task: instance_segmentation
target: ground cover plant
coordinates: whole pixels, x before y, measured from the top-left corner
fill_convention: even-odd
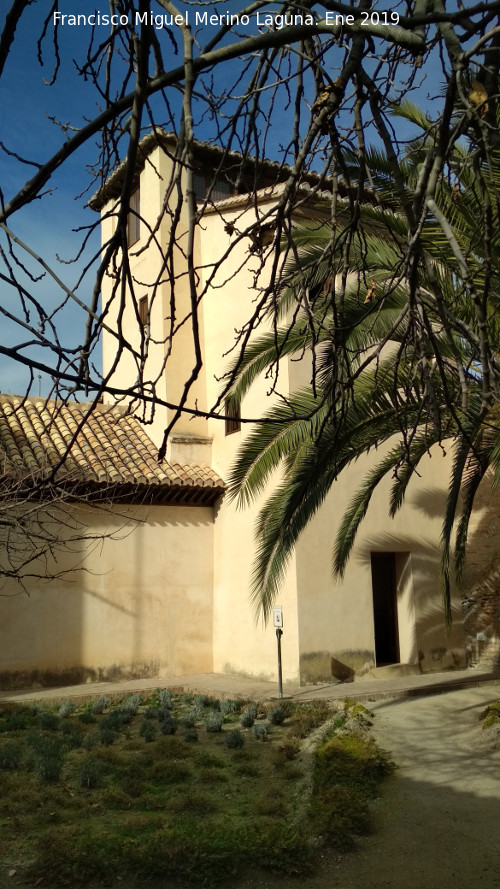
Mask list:
[[[380,779],[391,766],[367,734],[368,713],[349,703],[334,711],[326,702],[297,704],[286,701],[276,707],[245,701],[220,701],[205,695],[176,695],[162,689],[147,698],[136,694],[114,702],[101,698],[77,707],[60,704],[9,708],[0,714],[0,862],[0,877],[14,887],[36,884],[37,880],[53,887],[69,885],[105,886],[120,877],[124,888],[167,877],[184,885],[208,886],[228,880],[249,863],[298,875],[311,868],[320,843],[348,849],[356,835],[369,829],[368,803]]]
[[[480,718],[482,722],[482,727],[485,729],[493,728],[500,731],[500,701],[496,701],[488,705],[480,715]]]

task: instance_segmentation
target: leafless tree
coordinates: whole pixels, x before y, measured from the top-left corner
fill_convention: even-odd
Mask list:
[[[65,41],[78,32],[78,49],[72,70],[94,97],[95,116],[83,120],[77,109],[71,120],[52,114],[60,142],[55,150],[35,141],[23,152],[9,145],[9,132],[2,135],[3,169],[12,169],[12,182],[27,170],[26,182],[13,191],[5,174],[0,195],[2,311],[9,337],[0,343],[0,355],[28,367],[32,395],[40,373],[53,380],[50,395],[64,399],[89,397],[96,403],[106,394],[154,409],[165,404],[174,413],[159,454],[165,456],[167,436],[182,411],[219,417],[250,340],[264,320],[273,327],[286,269],[296,253],[292,217],[297,208],[318,195],[332,230],[327,254],[337,299],[338,325],[343,326],[342,303],[350,257],[364,239],[363,205],[381,200],[371,168],[374,152],[387,155],[392,192],[399,196],[399,212],[406,224],[396,278],[408,282],[407,341],[433,340],[415,270],[422,263],[421,232],[430,214],[437,222],[464,279],[470,283],[471,315],[467,325],[441,293],[438,272],[428,265],[428,284],[445,333],[469,338],[480,359],[484,409],[498,399],[498,380],[492,356],[499,345],[492,340],[490,286],[499,210],[482,180],[491,153],[498,150],[497,108],[500,49],[500,2],[459,3],[431,0],[371,4],[368,0],[218,3],[207,0],[114,0],[93,19],[88,15],[75,25],[54,0],[39,27],[38,53],[48,94],[61,95],[68,62],[64,60]],[[281,185],[273,213],[237,233],[228,250],[246,242],[256,260],[254,309],[232,343],[233,371],[225,378],[220,399],[203,413],[188,405],[188,397],[204,363],[198,316],[203,299],[228,251],[200,284],[194,254],[194,235],[213,199],[197,201],[193,185],[194,154],[199,141],[220,148],[217,163],[223,169],[230,157],[232,189],[258,190],[264,157],[275,163],[267,168]],[[165,403],[154,380],[146,379],[143,370],[148,348],[146,329],[139,347],[128,340],[117,309],[101,301],[103,279],[112,275],[114,303],[130,299],[139,311],[139,292],[130,268],[127,226],[143,137],[159,139],[164,132],[176,134],[172,180],[165,184],[164,212],[169,218],[170,237],[162,249],[162,278],[171,284],[171,311],[164,345],[166,365],[178,330],[190,327],[193,360],[178,403]],[[96,217],[83,227],[76,265],[59,267],[19,234],[19,222],[33,201],[48,202],[51,188],[75,157],[88,169],[87,181],[78,181],[81,202],[100,189],[121,163],[115,207],[116,228],[101,250],[95,244]],[[467,136],[471,163],[477,169],[477,187],[485,193],[483,218],[478,219],[485,274],[482,292],[475,285],[468,257],[438,205],[440,182],[453,174],[449,164],[454,148]],[[396,128],[394,110],[408,95],[426,109],[431,138],[426,143],[418,178],[409,191],[402,172],[405,145],[412,133]],[[9,84],[11,58],[24,58],[23,30],[35,12],[30,0],[11,0],[0,39],[0,77]],[[104,328],[116,339],[117,358],[128,350],[137,362],[137,380],[128,388],[118,388],[111,372],[103,376],[97,351]],[[175,243],[184,235],[190,303],[187,313],[176,304]],[[75,321],[69,338],[60,323],[69,302],[75,306]],[[428,399],[433,398],[428,355],[419,370]],[[306,287],[298,289],[295,311],[308,312]],[[180,229],[181,206],[188,209],[187,231]],[[160,218],[149,232],[149,242],[158,241]],[[271,221],[274,235],[270,243],[260,237]],[[79,270],[71,287],[65,283],[73,267]],[[29,120],[29,131],[36,136],[37,121]],[[450,398],[450,412],[457,409],[455,392]],[[349,391],[349,378],[341,379],[343,390]],[[265,284],[258,272],[266,266]],[[147,282],[153,294],[158,281]]]

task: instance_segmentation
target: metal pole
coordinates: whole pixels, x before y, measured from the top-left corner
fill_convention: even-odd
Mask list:
[[[279,627],[276,630],[277,641],[278,655],[278,682],[279,698],[282,699],[283,698],[282,679],[282,672],[281,649],[281,637],[283,632]]]

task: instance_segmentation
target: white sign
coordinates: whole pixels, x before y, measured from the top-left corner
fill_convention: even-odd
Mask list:
[[[281,606],[273,608],[273,624],[275,628],[283,628],[283,615]]]

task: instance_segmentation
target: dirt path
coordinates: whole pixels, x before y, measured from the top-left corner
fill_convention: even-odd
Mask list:
[[[478,715],[487,704],[498,699],[498,689],[483,687],[426,698],[403,701],[380,701],[371,706],[376,715],[374,733],[380,745],[391,752],[399,767],[395,776],[386,783],[382,797],[376,804],[376,833],[361,841],[357,852],[339,859],[336,855],[328,856],[314,878],[297,881],[262,878],[252,883],[253,889],[340,889],[500,889],[500,735],[496,739],[496,746],[478,726]]]

